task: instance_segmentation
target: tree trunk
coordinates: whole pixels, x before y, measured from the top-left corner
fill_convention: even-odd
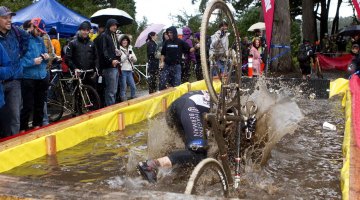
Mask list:
[[[289,1],[287,0],[278,0],[275,2],[274,21],[272,37],[272,44],[277,44],[290,46],[291,25],[290,20],[290,14]],[[272,62],[272,70],[275,71],[291,71],[291,53],[286,53],[286,54],[276,60]],[[286,50],[287,49],[271,48],[271,57],[273,57],[277,55]]]
[[[311,43],[314,43],[316,39],[316,21],[314,9],[314,0],[302,0],[302,31],[303,37],[304,39],[308,39]]]
[[[342,0],[338,0],[337,11],[336,9],[336,14],[333,21],[331,35],[332,35],[338,32],[339,26],[339,10],[342,3]]]
[[[320,24],[320,39],[322,39],[325,33],[328,33],[328,17],[330,2],[332,0],[321,0],[321,7]]]
[[[117,8],[117,0],[109,0],[110,6],[110,7],[115,8]]]

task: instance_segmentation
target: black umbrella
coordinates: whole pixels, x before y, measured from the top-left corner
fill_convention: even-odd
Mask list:
[[[360,25],[356,25],[352,26],[346,27],[339,31],[338,35],[345,36],[354,36],[360,34]]]
[[[132,23],[133,21],[133,19],[129,14],[122,10],[115,8],[105,8],[107,9],[103,9],[96,12],[90,17],[91,21],[92,22],[97,24],[104,25],[106,24],[107,20],[111,18],[116,19],[120,26],[121,25],[127,25]]]

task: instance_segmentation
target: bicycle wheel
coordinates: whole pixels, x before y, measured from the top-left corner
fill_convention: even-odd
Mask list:
[[[76,109],[78,114],[82,114],[101,108],[101,103],[100,98],[96,90],[92,87],[88,85],[82,85],[81,92],[78,88],[78,92],[77,90],[76,95],[75,101],[76,100],[77,109]]]
[[[133,76],[135,84],[136,85],[140,84],[141,80],[141,76],[140,76],[139,72],[138,72],[134,70],[133,72]]]
[[[52,87],[48,92],[48,100],[47,107],[48,117],[50,122],[54,122],[60,120],[63,115],[64,111],[64,100],[62,96],[62,92],[61,92],[60,88],[56,87]]]
[[[202,20],[200,32],[200,43],[201,61],[203,72],[204,79],[210,94],[210,96],[213,102],[217,103],[219,99],[219,95],[217,90],[219,86],[219,82],[222,85],[228,85],[232,83],[239,84],[240,87],[241,75],[241,60],[240,41],[239,36],[233,16],[230,10],[223,0],[213,0],[207,7],[204,13]],[[232,35],[229,36],[229,45],[228,54],[216,60],[209,60],[207,50],[209,49],[207,43],[208,43],[207,34],[212,34],[215,32],[210,32],[216,24],[211,24],[209,20],[212,15],[217,13],[218,19],[215,21],[224,21],[228,23],[229,33],[230,31]],[[230,95],[235,96],[229,92],[226,99],[230,100],[234,99]],[[220,67],[220,62],[222,66],[223,72],[217,69],[221,68]]]
[[[224,171],[220,163],[216,160],[212,158],[206,158],[199,163],[194,169],[191,175],[186,187],[185,194],[191,194],[208,196],[212,196],[227,197],[229,193],[228,181]]]

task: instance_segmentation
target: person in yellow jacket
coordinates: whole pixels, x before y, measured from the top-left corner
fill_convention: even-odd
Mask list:
[[[55,28],[51,28],[48,34],[49,34],[53,48],[54,48],[54,54],[55,52],[56,56],[61,57],[61,48],[60,41],[58,39],[57,35],[58,35],[56,30]]]

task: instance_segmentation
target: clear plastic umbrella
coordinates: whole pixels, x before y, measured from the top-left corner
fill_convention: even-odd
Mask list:
[[[260,30],[265,30],[265,23],[263,22],[260,22],[256,23],[250,26],[251,27],[247,30],[249,31],[253,31],[257,29]]]
[[[136,41],[134,47],[139,47],[143,46],[146,42],[147,37],[150,32],[155,32],[157,34],[162,30],[165,25],[163,24],[151,24],[145,29],[141,32]]]

